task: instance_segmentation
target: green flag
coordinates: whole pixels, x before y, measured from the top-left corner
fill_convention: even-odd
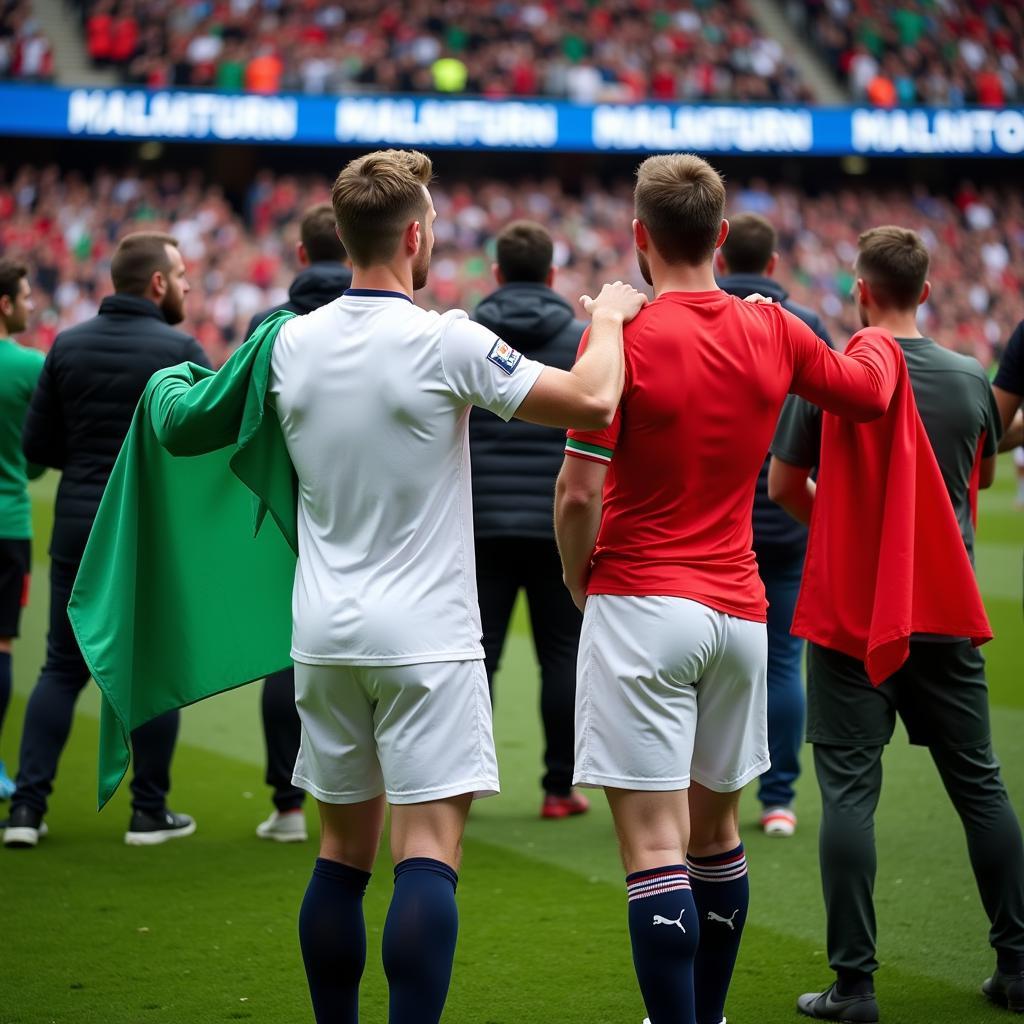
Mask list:
[[[156,373],[147,385],[101,501],[67,611],[86,663],[102,693],[99,764],[99,804],[102,808],[116,790],[129,766],[129,732],[152,718],[290,666],[291,596],[297,550],[296,519],[297,483],[276,415],[265,407],[271,357],[278,330],[292,313],[271,316],[216,374],[188,362]],[[277,528],[260,529],[268,511]]]

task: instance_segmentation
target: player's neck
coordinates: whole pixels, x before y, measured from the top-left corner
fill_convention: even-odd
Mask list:
[[[918,328],[916,317],[913,313],[906,313],[885,311],[872,318],[871,327],[879,328],[888,332],[895,338],[913,339],[923,337]]]
[[[411,267],[397,267],[389,265],[376,265],[369,267],[361,268],[353,266],[352,280],[351,287],[355,289],[364,289],[399,292],[413,299],[412,271]]]
[[[708,263],[699,266],[679,265],[664,265],[657,268],[651,267],[655,297],[668,292],[702,292],[718,290],[718,285],[715,279],[712,263]]]

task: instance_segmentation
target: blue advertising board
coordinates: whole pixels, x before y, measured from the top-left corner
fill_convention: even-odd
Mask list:
[[[115,139],[332,146],[362,148],[386,145],[453,149],[635,153],[688,150],[709,154],[759,155],[970,156],[1018,157],[1024,154],[1024,109],[880,109],[751,105],[688,105],[655,103],[587,106],[548,101],[358,95],[324,97],[235,95],[201,91],[43,87],[0,84],[0,135],[58,138]]]

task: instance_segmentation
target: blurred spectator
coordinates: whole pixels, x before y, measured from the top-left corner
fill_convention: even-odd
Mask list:
[[[53,56],[52,45],[32,7],[31,0],[0,0],[0,79],[12,79],[41,82],[53,80]]]
[[[167,230],[179,239],[192,286],[185,329],[200,340],[217,366],[245,336],[249,319],[258,311],[288,300],[288,285],[298,272],[296,223],[308,207],[329,199],[329,179],[259,173],[237,207],[200,172],[105,170],[88,179],[76,172],[25,166],[0,179],[0,254],[15,253],[31,265],[38,312],[25,340],[46,349],[55,332],[92,316],[109,287],[109,261],[115,242],[130,229]],[[947,198],[918,185],[909,190],[870,182],[813,193],[756,180],[732,183],[731,208],[760,211],[778,229],[783,283],[795,302],[821,310],[832,337],[841,345],[859,326],[849,296],[858,233],[869,227],[893,222],[918,230],[930,250],[933,293],[922,312],[922,331],[987,363],[1024,314],[1024,196],[1019,189],[962,185]],[[490,290],[491,241],[507,222],[521,217],[543,222],[555,239],[556,289],[571,301],[605,280],[626,279],[641,287],[630,237],[632,181],[625,177],[610,186],[588,180],[579,194],[552,178],[519,182],[479,179],[462,182],[443,178],[431,190],[438,213],[430,282],[418,299],[427,308],[475,307]]]
[[[89,52],[95,62],[120,66],[128,80],[155,86],[218,86],[231,90],[324,92],[353,91],[468,93],[495,97],[540,95],[586,102],[637,100],[652,96],[665,101],[703,99],[797,102],[812,98],[778,41],[763,36],[746,0],[608,0],[604,2],[532,0],[517,5],[506,0],[405,0],[388,6],[370,0],[233,0],[215,4],[207,0],[81,0],[86,6],[85,26]]]
[[[1020,45],[1024,35],[1024,4],[1016,0],[800,0],[787,0],[786,8],[792,20],[806,30],[819,53],[851,91],[855,100],[885,107],[921,105],[948,106],[978,105],[997,107],[1024,102],[1024,59]]]

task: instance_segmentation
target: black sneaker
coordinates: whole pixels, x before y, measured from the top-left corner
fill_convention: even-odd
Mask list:
[[[176,813],[166,810],[153,814],[136,810],[132,815],[129,826],[124,838],[125,844],[139,846],[161,844],[171,839],[189,836],[195,832],[196,824],[190,816]]]
[[[31,848],[36,846],[39,840],[47,835],[48,829],[41,813],[35,811],[25,805],[18,805],[11,812],[6,824],[3,840],[5,846],[11,848]]]
[[[837,993],[835,982],[826,991],[818,993],[806,993],[797,999],[797,1008],[800,1013],[812,1018],[843,1022],[847,1024],[879,1024],[879,1009],[874,993],[865,995],[843,996]]]
[[[1016,1013],[1024,1013],[1024,971],[1016,974],[1004,974],[997,969],[993,975],[983,983],[981,990],[984,995],[994,1003]]]

